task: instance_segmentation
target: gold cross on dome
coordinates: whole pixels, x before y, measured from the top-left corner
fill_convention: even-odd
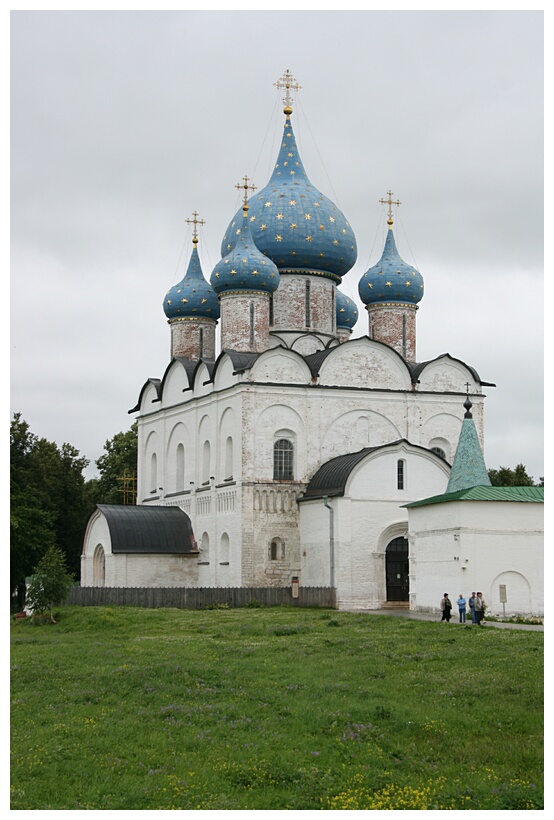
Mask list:
[[[243,189],[244,191],[243,209],[248,207],[247,203],[248,197],[248,190],[255,191],[257,187],[252,184],[249,184],[249,178],[245,175],[242,183],[238,183],[234,186],[238,189]]]
[[[394,202],[392,198],[393,194],[389,189],[388,194],[388,200],[380,199],[379,202],[380,204],[384,205],[388,204],[389,208],[388,213],[388,219],[387,221],[390,227],[393,223],[393,216],[392,205],[399,206],[402,204],[399,200],[395,201]]]
[[[301,87],[297,81],[288,68],[283,75],[274,85],[278,90],[285,89],[285,94],[283,97],[283,102],[285,106],[284,113],[288,115],[288,114],[292,113],[292,100],[291,89],[298,91]]]
[[[187,219],[184,221],[188,224],[194,224],[193,231],[193,244],[198,244],[197,231],[197,225],[204,225],[206,221],[198,219],[198,213],[194,210],[192,219]]]

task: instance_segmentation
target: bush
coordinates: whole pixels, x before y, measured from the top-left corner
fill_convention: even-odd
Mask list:
[[[63,602],[66,598],[73,583],[73,576],[67,571],[66,560],[65,556],[58,547],[50,547],[38,564],[29,584],[26,594],[26,606],[32,613],[33,623],[37,622],[37,615],[40,621],[44,612],[49,611],[51,623],[56,623],[53,614],[53,607]]]

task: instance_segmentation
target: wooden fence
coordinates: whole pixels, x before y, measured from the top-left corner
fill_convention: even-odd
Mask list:
[[[180,587],[154,588],[73,587],[65,604],[81,606],[136,606],[150,608],[171,607],[187,609],[203,609],[220,605],[226,605],[232,608],[237,607],[262,605],[267,607],[285,605],[303,607],[322,607],[333,608],[335,604],[335,589],[327,587],[305,587],[299,586],[298,597],[293,598],[291,587],[233,588],[184,588]]]

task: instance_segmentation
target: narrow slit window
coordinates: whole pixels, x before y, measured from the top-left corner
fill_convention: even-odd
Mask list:
[[[406,473],[405,466],[405,461],[400,458],[397,462],[397,489],[401,490],[405,490]]]

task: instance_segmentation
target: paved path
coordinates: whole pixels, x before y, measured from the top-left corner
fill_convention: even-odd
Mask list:
[[[440,622],[440,613],[429,613],[413,611],[406,609],[397,609],[388,608],[377,610],[356,610],[366,614],[373,615],[383,615],[395,617],[402,617],[410,619]],[[490,627],[505,629],[515,629],[531,631],[544,631],[544,625],[507,623],[494,621],[485,620],[483,624],[483,628]],[[449,626],[454,625],[460,626],[458,619],[453,617],[450,622]],[[472,625],[469,620],[466,625]]]

